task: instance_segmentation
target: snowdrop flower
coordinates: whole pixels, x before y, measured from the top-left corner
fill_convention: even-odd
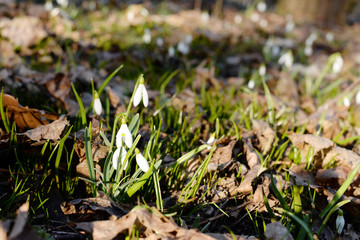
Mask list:
[[[142,75],[140,78],[140,81],[134,96],[134,100],[133,103],[136,108],[137,104],[138,106],[141,100],[142,100],[145,107],[149,106],[148,105],[149,97],[148,99],[148,94],[146,88],[144,84],[144,79]]]
[[[149,44],[151,41],[151,33],[150,29],[146,28],[145,28],[143,37],[143,41],[144,43]]]
[[[57,2],[60,6],[65,7],[67,7],[69,2],[67,1],[69,0],[57,0]]]
[[[149,169],[149,165],[147,161],[144,156],[143,156],[138,148],[137,149],[136,147],[135,152],[136,161],[138,165],[143,172],[147,172]]]
[[[288,68],[291,68],[293,64],[293,56],[291,51],[288,51],[282,55],[279,59],[278,62],[280,65],[284,65]]]
[[[117,148],[113,155],[112,161],[113,165],[113,168],[116,169],[117,169],[118,164],[118,160],[120,156],[121,158],[121,164],[124,164],[124,162],[127,152],[123,146],[119,147],[121,148]],[[126,162],[124,168],[125,170],[128,164],[128,162]],[[121,153],[121,157],[120,155]]]
[[[58,15],[59,15],[61,10],[57,7],[55,8],[53,8],[50,13],[51,16],[54,17]]]
[[[94,97],[94,103],[93,107],[95,112],[98,116],[100,116],[102,112],[102,105],[98,94],[95,90]]]
[[[193,37],[191,34],[187,34],[185,37],[185,43],[189,45],[192,43]]]
[[[164,43],[163,38],[159,37],[156,39],[156,44],[158,47],[162,47]]]
[[[178,51],[184,55],[187,55],[190,51],[189,45],[182,41],[180,41],[177,46]]]
[[[129,22],[133,22],[135,18],[135,13],[132,11],[130,10],[128,11],[126,17],[127,15],[127,19]]]
[[[267,7],[266,3],[264,2],[259,2],[257,5],[257,10],[260,12],[265,12]]]
[[[360,91],[358,91],[356,95],[355,102],[356,100],[356,104],[360,105]]]
[[[304,54],[307,56],[311,56],[313,52],[313,50],[312,46],[306,45],[304,50]]]
[[[242,23],[242,16],[238,14],[234,17],[234,21],[237,25],[238,24]]]
[[[215,139],[215,133],[211,134],[211,135],[207,142],[205,143],[208,145],[212,145],[214,143]]]
[[[210,19],[209,13],[206,11],[204,12],[202,12],[201,17],[203,23],[208,23]]]
[[[50,11],[53,7],[53,5],[51,1],[46,1],[45,5],[44,6],[45,10]]]
[[[343,212],[340,208],[338,211],[338,214],[336,220],[336,225],[337,233],[340,235],[342,232],[345,225],[345,220],[343,216]]]
[[[260,76],[265,76],[266,72],[266,66],[263,64],[262,63],[259,69],[259,72]]]
[[[149,13],[147,9],[143,7],[142,9],[141,7],[140,14],[145,17],[149,15]]]
[[[334,39],[334,34],[332,32],[328,32],[327,34],[326,32],[325,38],[328,42],[332,42]]]
[[[334,72],[336,74],[340,72],[342,68],[344,63],[343,60],[343,59],[340,54],[336,55],[332,66],[333,73]]]
[[[348,106],[349,108],[351,103],[350,102],[350,98],[347,96],[343,98],[343,102],[344,106],[348,108]]]
[[[316,33],[312,32],[314,33],[311,33],[309,37],[305,40],[305,44],[310,46],[313,45],[313,44],[317,38],[317,37]]]
[[[292,32],[295,27],[295,24],[292,19],[292,15],[287,15],[286,18],[287,22],[285,26],[285,30],[287,33]]]
[[[259,14],[257,12],[253,12],[250,18],[252,22],[258,22],[260,18]]]
[[[173,46],[170,46],[168,49],[168,53],[169,57],[174,57],[175,55],[175,50]]]
[[[126,146],[129,148],[132,146],[133,142],[132,135],[126,123],[126,119],[124,118],[122,118],[122,123],[120,128],[116,136],[116,144],[117,148],[118,148],[122,147],[122,143],[125,142]]]
[[[250,89],[254,89],[255,85],[255,82],[252,78],[248,83],[248,88]]]
[[[260,27],[265,28],[268,26],[268,23],[266,19],[262,19],[259,24],[260,24]]]

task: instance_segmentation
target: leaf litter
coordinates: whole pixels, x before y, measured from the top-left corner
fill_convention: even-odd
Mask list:
[[[293,239],[296,228],[287,228],[279,219],[280,213],[274,210],[278,206],[285,207],[275,190],[284,195],[288,208],[294,205],[288,199],[289,193],[297,187],[304,191],[308,186],[316,192],[319,204],[312,203],[311,211],[317,214],[329,203],[351,172],[360,162],[358,147],[357,103],[352,99],[350,107],[343,104],[344,97],[356,97],[359,81],[347,71],[341,76],[344,80],[336,86],[337,75],[330,74],[323,79],[317,96],[312,95],[305,77],[318,77],[326,63],[327,56],[341,48],[349,56],[344,56],[347,69],[358,65],[356,39],[350,37],[358,31],[357,26],[334,30],[339,47],[325,41],[326,30],[317,29],[320,38],[314,46],[316,53],[307,59],[296,59],[297,63],[293,70],[280,68],[259,49],[268,44],[268,38],[280,49],[291,49],[300,57],[299,50],[312,29],[301,24],[285,39],[284,27],[287,20],[271,12],[245,14],[224,7],[224,18],[194,10],[183,10],[181,5],[174,3],[177,13],[164,15],[152,12],[142,5],[131,5],[119,14],[110,11],[106,18],[99,10],[90,15],[92,32],[85,30],[82,25],[60,13],[52,17],[40,9],[28,9],[29,16],[15,17],[19,9],[0,20],[1,38],[1,63],[0,78],[4,85],[3,105],[10,121],[16,123],[19,140],[24,135],[29,138],[20,144],[28,148],[28,140],[56,145],[64,135],[64,130],[76,121],[73,114],[77,111],[78,105],[71,89],[71,82],[77,87],[86,107],[90,106],[92,100],[89,88],[91,80],[98,89],[118,62],[129,62],[126,75],[116,76],[105,90],[111,114],[125,112],[129,93],[135,86],[124,78],[132,78],[140,69],[150,74],[149,79],[162,79],[157,76],[158,66],[181,70],[179,75],[165,87],[155,81],[148,84],[161,88],[149,90],[150,102],[158,108],[157,101],[166,104],[166,111],[182,111],[176,127],[168,114],[160,133],[161,150],[180,143],[181,147],[155,157],[167,163],[157,169],[164,172],[176,164],[176,159],[184,155],[193,138],[197,145],[218,127],[219,135],[197,193],[171,218],[171,207],[178,207],[181,190],[207,158],[212,150],[206,149],[194,155],[179,169],[182,183],[178,183],[169,176],[161,183],[162,193],[169,204],[162,213],[154,207],[155,198],[147,198],[150,207],[136,206],[134,198],[126,200],[132,204],[126,205],[115,199],[110,192],[106,193],[112,198],[88,198],[86,183],[76,177],[91,178],[85,150],[85,129],[78,129],[65,142],[65,146],[74,141],[75,160],[70,164],[71,178],[80,182],[76,200],[65,198],[61,208],[73,232],[88,233],[95,239],[124,238],[138,233],[141,238],[160,239],[253,239],[264,236],[269,239]],[[109,120],[93,118],[91,133],[91,152],[96,170],[95,180],[105,186],[109,183],[101,181],[109,146],[104,144],[101,134]],[[157,26],[150,36],[161,35],[166,48],[174,46],[191,34],[193,48],[188,56],[177,51],[174,56],[167,56],[165,48],[142,45],[140,38],[131,29],[141,32],[149,23]],[[21,98],[21,103],[32,106],[23,101],[24,97],[12,93],[25,88],[43,95],[58,110],[53,112],[67,112],[69,119],[42,110],[22,106],[14,96]],[[6,239],[12,239],[26,230],[29,205],[19,212],[12,229],[8,219],[2,222],[0,233]],[[359,178],[358,174],[341,199],[352,199],[345,209],[347,222],[359,212]],[[254,69],[267,60],[265,81],[271,93],[266,92]],[[138,145],[143,149],[152,137],[149,125],[140,127],[141,140]],[[1,182],[13,181],[13,170],[1,165]],[[358,237],[359,230],[349,223],[342,236]],[[1,148],[9,148],[10,136],[2,129]],[[120,38],[112,32],[115,25],[129,33]],[[334,237],[332,229],[327,226],[321,236]],[[250,90],[245,84],[251,77],[255,84],[255,90]],[[275,123],[267,120],[271,111],[275,111]],[[188,133],[183,133],[187,122],[194,122]],[[177,83],[192,78],[191,86],[187,86]],[[171,35],[162,29],[165,25],[171,29]],[[220,118],[220,126],[209,120]],[[251,20],[253,14],[258,14],[259,21]],[[269,220],[274,213],[278,217],[275,222]],[[153,113],[148,110],[143,110],[144,117]],[[266,224],[266,230],[253,227]],[[304,204],[302,214],[309,214]],[[164,114],[160,106],[156,115]],[[52,169],[38,174],[51,174]],[[182,136],[176,136],[175,131],[181,131]],[[39,51],[41,44],[49,44]],[[241,127],[236,129],[232,122]],[[200,47],[204,40],[206,47]],[[69,153],[72,148],[65,147]],[[135,47],[128,46],[130,41]],[[341,41],[347,41],[346,47]],[[45,151],[42,155],[51,155]],[[65,173],[62,164],[60,170]]]

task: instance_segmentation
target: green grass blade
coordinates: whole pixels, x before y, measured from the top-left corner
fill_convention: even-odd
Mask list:
[[[7,133],[10,133],[10,126],[9,121],[7,113],[5,117],[5,115],[3,105],[3,87],[1,91],[0,102],[0,108],[1,118],[3,122],[5,129]]]
[[[284,209],[280,208],[273,208],[276,210],[282,212],[286,214],[292,219],[299,224],[302,229],[304,229],[307,234],[309,239],[314,239],[313,236],[313,234],[307,223],[305,222],[293,213]]]
[[[333,207],[331,209],[327,215],[317,233],[319,236],[321,232],[333,213],[342,206],[350,202],[350,200],[346,200],[342,201],[338,203]]]
[[[129,197],[133,196],[147,181],[153,173],[154,162],[153,161],[148,171],[137,181],[126,191],[128,192],[126,192]]]
[[[59,145],[55,162],[55,170],[56,174],[55,176],[57,185],[60,190],[59,173],[59,167],[65,142],[69,135],[71,131],[72,127],[73,126],[71,126],[68,131],[62,139],[60,140]]]
[[[86,126],[87,124],[85,109],[83,104],[82,100],[78,94],[72,82],[71,84],[72,88],[75,96],[79,105],[79,113],[81,117],[82,121],[81,124],[82,122],[82,127]]]
[[[350,185],[360,169],[360,162],[352,171],[348,176],[344,183],[343,184],[338,190],[335,194],[333,198],[326,208],[321,212],[320,217],[323,218],[332,208],[345,192]]]
[[[209,146],[205,144],[203,145],[202,145],[192,150],[186,154],[176,160],[176,163],[173,164],[182,164],[188,160],[196,154],[204,150]]]
[[[274,192],[275,195],[280,202],[283,208],[288,211],[291,211],[288,205],[277,188],[274,181],[273,176],[272,174],[271,177],[271,187]]]
[[[98,95],[100,96],[102,92],[107,85],[110,81],[123,67],[123,65],[121,65],[116,69],[107,77],[98,90]]]
[[[93,157],[89,131],[87,127],[85,129],[85,150],[86,156],[89,172],[90,179],[92,182],[96,182],[96,177],[94,167]],[[95,188],[95,184],[92,184],[92,189],[94,197],[96,195]]]

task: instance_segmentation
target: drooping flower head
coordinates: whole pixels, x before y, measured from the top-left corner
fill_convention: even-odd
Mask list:
[[[97,91],[94,91],[94,103],[93,108],[95,113],[99,116],[101,115],[102,111],[102,105],[98,94]]]
[[[332,71],[336,74],[337,74],[341,72],[344,62],[343,59],[340,54],[337,54],[335,57],[334,62],[333,60]]]
[[[340,208],[338,211],[338,214],[336,220],[336,225],[337,233],[340,235],[342,232],[345,225],[345,220],[343,216],[343,212]]]
[[[147,161],[144,156],[143,156],[138,148],[137,149],[136,147],[135,152],[136,161],[138,165],[143,172],[147,172],[149,169],[149,165]]]
[[[132,146],[133,142],[132,135],[126,123],[126,119],[124,118],[122,118],[122,123],[120,128],[116,136],[116,144],[117,148],[120,148],[123,144],[124,141],[126,145],[129,149]]]
[[[140,81],[135,93],[133,103],[136,108],[137,104],[138,106],[141,100],[142,100],[145,107],[149,106],[148,105],[149,100],[148,95],[146,88],[144,84],[144,79],[142,74],[140,77]]]
[[[126,149],[122,146],[121,147],[116,149],[116,152],[115,150],[112,160],[114,170],[115,169],[117,169],[119,156],[121,159],[121,164],[124,164],[124,161],[127,153]],[[124,169],[126,169],[126,168],[128,164],[128,162],[126,162],[125,165]]]

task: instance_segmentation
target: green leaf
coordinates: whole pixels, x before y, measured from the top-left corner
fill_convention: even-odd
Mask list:
[[[136,193],[147,181],[149,178],[153,173],[154,162],[153,161],[148,171],[136,182],[127,190],[127,195],[130,197]]]
[[[84,107],[82,100],[78,94],[72,82],[71,84],[72,88],[75,96],[79,105],[79,111],[82,121],[82,127],[87,125],[86,115]]]

